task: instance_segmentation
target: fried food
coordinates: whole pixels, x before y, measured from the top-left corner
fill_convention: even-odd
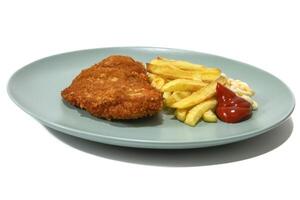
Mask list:
[[[191,94],[191,92],[187,91],[178,91],[174,92],[169,96],[165,99],[165,105],[170,107],[175,103],[186,97],[190,96]]]
[[[163,77],[170,79],[176,79],[180,78],[183,79],[200,80],[200,81],[202,80],[201,76],[201,72],[197,71],[185,71],[171,65],[162,65],[164,66],[149,64],[151,63],[147,63],[147,70],[152,73],[155,74],[160,75]]]
[[[164,65],[172,65],[179,68],[183,70],[201,70],[205,69],[205,67],[204,65],[196,64],[181,60],[176,60],[168,59],[160,56],[155,59],[154,59],[150,62],[151,64],[163,66]]]
[[[258,106],[257,102],[252,97],[255,93],[248,85],[248,84],[239,80],[235,80],[228,77],[218,68],[214,67],[208,67],[204,65],[191,63],[187,61],[170,59],[158,56],[147,64],[148,75],[152,85],[163,92],[164,108],[171,112],[179,120],[191,126],[195,126],[199,120],[212,123],[218,121],[218,118],[215,112],[216,108],[216,87],[218,83],[224,85],[251,104],[254,111]]]
[[[201,81],[199,81],[184,79],[176,79],[167,83],[162,87],[162,91],[166,92],[181,91],[196,91],[207,85],[208,84]]]
[[[217,122],[217,118],[218,119],[216,115],[212,110],[209,110],[204,113],[202,119],[203,117],[203,121],[211,123],[213,123]]]
[[[216,87],[218,82],[222,84],[225,84],[226,80],[225,78],[221,76],[221,77],[217,79],[218,80],[212,82],[206,86],[197,91],[193,93],[189,96],[177,102],[172,105],[173,108],[177,108],[181,109],[188,108],[195,105],[200,103],[207,99],[211,98],[212,97],[216,94]]]
[[[164,86],[165,82],[166,81],[162,78],[158,76],[155,77],[154,76],[151,82],[151,85],[155,88],[161,91],[163,86]]]
[[[209,82],[214,81],[220,77],[221,76],[221,72],[203,72],[202,74],[201,72],[202,78],[202,80],[205,82]]]
[[[163,92],[163,98],[165,99],[169,98],[172,94],[172,92]]]
[[[195,106],[190,110],[186,116],[185,123],[191,126],[195,126],[205,112],[211,109],[213,109],[215,108],[217,104],[217,100],[215,99],[209,99]]]
[[[201,75],[201,80],[205,82],[210,82],[216,80],[221,74],[221,70],[217,68],[209,67],[209,68],[203,65],[191,63],[186,61],[178,60],[172,60],[165,58],[161,57],[157,57],[156,59],[151,60],[150,65],[160,66],[160,68],[166,67],[170,66],[189,73],[193,72],[198,74],[199,72]]]
[[[185,121],[187,113],[188,113],[188,109],[176,109],[174,114],[178,120],[182,121],[183,123]]]
[[[98,63],[84,70],[73,80],[71,85],[62,91],[61,94],[64,100],[75,106],[85,110],[97,117],[104,118],[109,120],[114,119],[135,119],[153,115],[159,112],[163,106],[163,102],[162,93],[151,86],[149,81],[143,64],[134,60],[130,57],[124,56],[110,56]]]

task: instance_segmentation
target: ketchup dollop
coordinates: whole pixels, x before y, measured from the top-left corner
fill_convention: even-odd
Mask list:
[[[252,107],[250,103],[242,98],[238,96],[232,91],[226,87],[219,83],[217,85],[216,91],[217,101],[218,103],[216,109],[216,113],[219,119],[225,122],[231,123],[235,123],[240,122],[247,119],[251,117],[252,113]]]

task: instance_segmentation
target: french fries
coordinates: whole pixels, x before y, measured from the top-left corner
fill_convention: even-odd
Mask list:
[[[189,111],[184,122],[189,125],[191,126],[195,126],[205,112],[211,109],[213,109],[215,108],[217,104],[217,100],[215,99],[209,99],[197,105],[190,110]]]
[[[205,66],[204,65],[194,64],[186,61],[178,60],[172,60],[165,58],[161,57],[157,57],[157,59],[153,59],[150,63],[156,65],[164,66],[165,65],[172,65],[181,69],[186,70],[201,70],[205,68]]]
[[[218,119],[216,115],[212,110],[210,110],[206,111],[203,115],[203,121],[211,123],[217,122],[217,118]]]
[[[183,91],[196,91],[203,87],[207,85],[208,84],[201,81],[199,81],[184,79],[176,79],[167,83],[162,87],[162,91],[166,92]]]
[[[187,97],[192,94],[190,93],[192,92],[186,91],[178,91],[174,92],[169,96],[165,99],[165,105],[169,107],[170,107],[175,103],[186,97]]]
[[[151,83],[152,83],[152,82],[155,78],[160,77],[156,75],[151,73],[146,74],[148,75],[148,78]]]
[[[218,118],[214,111],[215,111],[217,105],[217,101],[215,97],[216,93],[216,87],[218,83],[224,84],[237,94],[241,96],[252,104],[253,109],[256,109],[258,104],[250,97],[255,93],[247,84],[241,81],[228,78],[225,74],[222,74],[220,69],[214,67],[212,68],[204,65],[191,63],[183,60],[174,60],[161,57],[158,57],[150,61],[147,65],[147,69],[150,81],[152,86],[163,92],[164,107],[180,121],[192,127],[196,125],[201,119],[206,122],[213,123],[217,122]]]
[[[203,117],[203,120],[210,122],[216,122],[215,115],[211,110],[216,108],[216,100],[213,98],[216,91],[216,86],[218,82],[223,84],[226,82],[226,78],[221,76],[221,71],[217,68],[209,68],[203,65],[195,64],[186,61],[178,60],[172,60],[165,58],[159,57],[147,64],[147,69],[150,81],[152,86],[163,92],[164,104],[166,108],[175,108],[174,114],[177,119],[191,126],[195,126],[199,120]]]
[[[175,113],[174,113],[177,119],[183,122],[185,121],[187,113],[188,113],[188,109],[176,109]]]
[[[159,90],[161,90],[165,83],[165,80],[163,78],[159,77],[155,77],[155,79],[154,77],[151,83],[152,86]]]
[[[202,80],[201,75],[201,73],[197,71],[185,71],[171,65],[165,65],[163,66],[155,65],[148,63],[147,66],[147,70],[152,73],[163,76],[163,77],[171,79],[176,79],[180,78],[185,79],[197,80],[201,81]]]
[[[172,93],[170,92],[164,92],[163,94],[163,98],[166,99],[172,95]]]
[[[190,62],[178,60],[171,60],[166,58],[158,57],[156,58],[158,59],[154,59],[149,63],[151,64],[163,67],[166,66],[173,66],[178,68],[178,69],[190,71],[198,71],[201,73],[203,82],[204,81],[212,81],[218,78],[221,74],[221,70],[217,68],[209,68],[203,65],[190,63]]]
[[[193,93],[189,96],[177,102],[172,105],[173,108],[182,109],[191,107],[202,102],[207,99],[211,98],[212,97],[216,94],[216,87],[218,82],[222,84],[225,84],[226,80],[226,78],[222,76],[216,80],[212,82],[206,86],[197,91]]]
[[[205,82],[209,82],[214,81],[220,77],[221,76],[221,72],[214,72],[212,73],[208,72],[204,72],[200,74],[202,75],[202,80]]]

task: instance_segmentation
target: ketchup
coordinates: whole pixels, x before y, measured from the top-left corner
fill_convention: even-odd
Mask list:
[[[247,119],[251,117],[252,113],[252,107],[250,103],[242,98],[237,96],[234,92],[219,83],[218,82],[216,90],[216,94],[218,103],[216,110],[216,113],[219,119],[225,122],[230,123],[235,123],[240,122]]]

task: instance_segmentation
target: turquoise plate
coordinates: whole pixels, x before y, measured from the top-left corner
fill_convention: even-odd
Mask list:
[[[177,149],[206,147],[230,143],[246,139],[263,133],[277,126],[288,118],[294,109],[295,101],[292,92],[281,80],[262,70],[247,64],[218,56],[191,51],[175,49],[144,47],[117,47],[115,48],[104,48],[78,51],[51,56],[34,62],[18,70],[11,78],[8,84],[8,93],[12,100],[22,109],[46,126],[71,135],[89,140],[115,145],[142,148]],[[255,98],[259,105],[259,109],[255,111],[251,119],[238,124],[229,124],[221,122],[215,123],[207,123],[201,122],[195,127],[190,127],[176,120],[173,116],[163,112],[153,117],[130,121],[109,121],[96,118],[85,112],[64,103],[61,98],[60,91],[71,83],[72,79],[83,69],[88,67],[106,57],[113,54],[128,55],[140,61],[147,62],[158,55],[170,58],[186,60],[207,65],[220,67],[224,73],[233,78],[245,81],[257,92]]]

